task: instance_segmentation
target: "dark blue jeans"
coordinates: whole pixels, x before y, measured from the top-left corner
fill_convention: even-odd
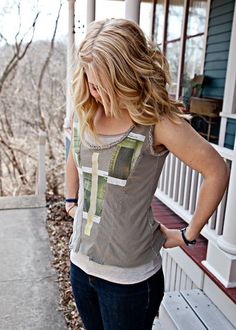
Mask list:
[[[154,318],[158,313],[159,307],[164,294],[164,279],[162,269],[159,270],[155,275],[144,281],[136,284],[126,285],[113,283],[87,274],[78,267],[71,263],[71,272],[70,274],[73,293],[79,314],[85,326],[86,330],[151,330]]]

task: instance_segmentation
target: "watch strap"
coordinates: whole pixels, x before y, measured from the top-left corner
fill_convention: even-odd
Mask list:
[[[187,246],[195,245],[196,243],[196,239],[192,240],[191,241],[186,238],[186,228],[188,227],[185,227],[181,229],[181,232],[182,238],[184,242]]]

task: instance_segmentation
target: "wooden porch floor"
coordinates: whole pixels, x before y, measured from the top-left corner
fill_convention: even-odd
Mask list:
[[[185,252],[216,284],[235,304],[236,302],[236,288],[225,288],[214,275],[207,270],[201,262],[206,259],[207,247],[208,241],[204,237],[200,235],[196,245],[191,247],[181,247]],[[171,229],[180,229],[186,226],[186,222],[177,215],[164,204],[159,200],[155,196],[152,202],[152,206],[154,217],[164,225]]]

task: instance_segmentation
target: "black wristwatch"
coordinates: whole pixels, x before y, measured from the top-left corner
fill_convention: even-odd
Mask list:
[[[196,239],[195,239],[191,241],[186,238],[186,227],[185,227],[181,229],[182,238],[184,242],[187,246],[191,246],[196,244]]]

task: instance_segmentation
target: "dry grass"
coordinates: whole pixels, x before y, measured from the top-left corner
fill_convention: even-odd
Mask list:
[[[73,223],[72,218],[67,215],[65,211],[63,197],[59,196],[52,196],[48,195],[47,198],[48,209],[47,224],[47,229],[49,234],[51,249],[53,256],[53,266],[56,270],[58,277],[58,282],[60,294],[60,308],[63,310],[68,330],[84,330],[82,322],[77,312],[75,304],[73,299],[71,287],[70,285],[69,274],[70,261],[69,256],[69,239],[72,232],[72,225]]]

